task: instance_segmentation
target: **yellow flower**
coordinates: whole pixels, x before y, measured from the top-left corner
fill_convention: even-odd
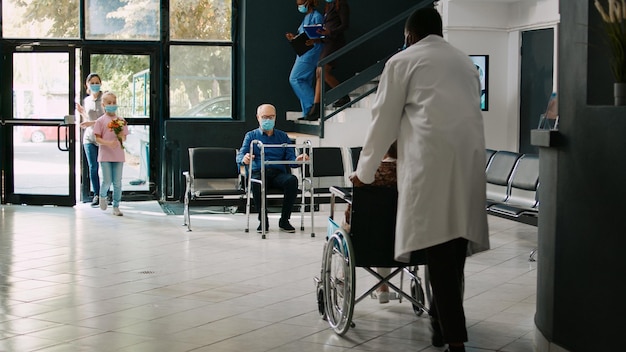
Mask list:
[[[122,149],[125,149],[122,138],[119,134],[123,131],[125,124],[126,126],[126,121],[117,118],[110,121],[107,126],[109,129],[115,133]]]

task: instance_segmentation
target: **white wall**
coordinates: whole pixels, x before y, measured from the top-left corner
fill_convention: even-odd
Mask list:
[[[517,151],[519,131],[520,39],[522,31],[544,28],[555,27],[558,22],[558,0],[443,0],[437,5],[442,14],[444,25],[444,35],[448,41],[468,54],[489,54],[489,110],[484,112],[486,141],[487,147],[492,149]]]

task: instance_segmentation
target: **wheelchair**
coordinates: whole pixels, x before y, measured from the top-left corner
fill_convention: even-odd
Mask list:
[[[327,321],[336,334],[343,335],[355,325],[352,321],[354,306],[384,284],[397,293],[400,301],[405,297],[413,306],[414,313],[418,316],[428,312],[426,305],[430,301],[431,293],[426,269],[424,283],[418,275],[418,266],[426,264],[425,255],[419,251],[412,254],[409,263],[402,263],[394,260],[395,227],[397,204],[397,192],[395,188],[366,186],[348,189],[337,187],[330,187],[331,195],[329,223],[327,241],[324,245],[320,277],[314,279],[316,286],[318,310],[321,317]],[[351,205],[350,234],[340,227],[334,217],[335,197],[338,196]],[[378,279],[377,283],[359,296],[355,295],[356,284],[355,267],[361,267]],[[393,268],[390,274],[383,277],[371,268],[384,267]],[[404,273],[408,276],[410,283],[410,293],[403,291]],[[400,288],[389,281],[400,273]]]

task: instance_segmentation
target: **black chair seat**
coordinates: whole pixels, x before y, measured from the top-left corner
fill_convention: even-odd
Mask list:
[[[519,207],[511,205],[503,204],[494,204],[488,208],[489,211],[496,212],[506,215],[512,216],[514,217],[518,217],[522,215],[534,216],[538,216],[538,209],[534,208]]]

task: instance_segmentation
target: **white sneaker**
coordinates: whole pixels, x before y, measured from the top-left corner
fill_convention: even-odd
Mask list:
[[[100,209],[104,211],[105,210],[107,209],[107,202],[106,197],[102,198],[103,197],[100,197],[99,202]]]
[[[378,299],[380,304],[384,304],[389,302],[390,298],[390,294],[388,291],[384,291],[382,292],[378,292]]]
[[[118,207],[114,207],[113,210],[113,215],[118,216],[123,216],[123,214],[119,209]]]

